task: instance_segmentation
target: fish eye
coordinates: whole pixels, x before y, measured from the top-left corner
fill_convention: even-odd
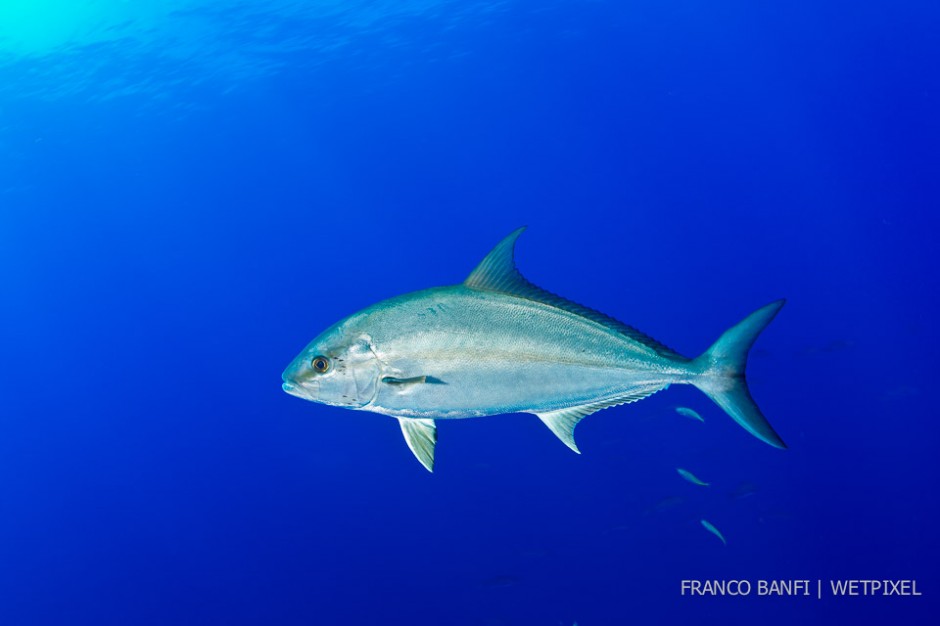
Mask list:
[[[330,366],[330,362],[328,358],[324,356],[315,356],[311,361],[311,365],[314,370],[318,373],[325,373],[329,370]]]

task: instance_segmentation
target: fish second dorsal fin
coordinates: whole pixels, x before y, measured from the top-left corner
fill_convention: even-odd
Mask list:
[[[408,446],[418,460],[429,472],[433,472],[434,460],[434,452],[437,438],[435,421],[431,419],[398,418],[400,423],[401,429]]]
[[[551,411],[535,413],[556,436],[572,450],[581,454],[574,439],[573,432],[580,420],[589,415],[602,409],[638,401],[668,386],[668,384],[637,389],[626,395],[598,402]]]
[[[523,277],[516,267],[514,260],[514,249],[516,241],[526,227],[520,227],[502,240],[480,263],[464,282],[466,286],[478,290],[499,292],[538,302],[570,312],[615,330],[665,356],[687,360],[681,355],[638,330],[598,311],[584,306],[540,288]]]

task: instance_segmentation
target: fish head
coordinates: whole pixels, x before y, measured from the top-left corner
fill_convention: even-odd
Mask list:
[[[303,399],[325,404],[355,409],[363,408],[375,399],[379,376],[380,364],[372,348],[371,338],[366,334],[348,332],[342,323],[324,332],[310,343],[288,366],[282,374],[282,387],[285,392]]]

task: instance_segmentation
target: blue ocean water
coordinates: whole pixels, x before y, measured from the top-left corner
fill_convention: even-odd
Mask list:
[[[940,606],[936,377],[937,212],[940,198],[939,9],[935,2],[547,1],[115,1],[10,0],[0,10],[0,624],[312,624],[507,625],[932,623]],[[751,391],[790,449],[778,451],[750,436],[694,388],[674,387],[641,402],[598,412],[578,426],[579,457],[530,414],[441,423],[433,476],[413,460],[393,419],[300,401],[280,391],[280,372],[305,344],[333,322],[378,300],[417,289],[460,282],[497,241],[520,225],[529,225],[516,254],[521,271],[534,283],[634,325],[683,354],[696,355],[747,313],[780,296],[789,302],[755,346],[748,369]],[[822,580],[824,597],[691,597],[680,592],[682,580]],[[914,579],[920,597],[834,597],[824,589],[831,579]],[[712,483],[706,489],[681,480],[679,466]],[[727,547],[699,525],[703,517],[722,531]],[[677,405],[696,409],[704,424],[674,413]]]

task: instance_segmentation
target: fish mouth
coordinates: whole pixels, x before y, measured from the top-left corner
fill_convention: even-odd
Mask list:
[[[317,399],[310,392],[310,391],[303,386],[296,384],[293,382],[285,380],[282,384],[282,390],[289,394],[303,399],[315,401]]]

